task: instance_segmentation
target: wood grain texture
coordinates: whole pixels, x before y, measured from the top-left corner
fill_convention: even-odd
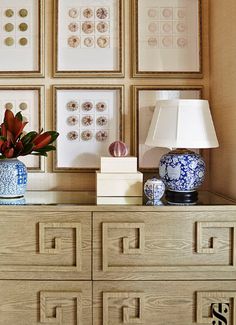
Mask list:
[[[7,211],[9,210],[1,211],[0,220],[0,277],[5,278],[10,275],[19,279],[27,278],[56,279],[91,279],[91,213],[87,212],[65,211],[56,210],[52,211],[39,211],[37,207],[29,210]]]
[[[211,106],[214,122],[219,140],[220,147],[210,151],[210,178],[211,190],[225,195],[236,200],[236,189],[235,185],[236,177],[236,171],[235,167],[236,153],[234,149],[236,144],[235,130],[236,118],[235,101],[236,103],[236,94],[235,90],[236,84],[236,64],[235,60],[236,54],[236,43],[231,41],[236,38],[236,26],[234,22],[234,18],[236,14],[236,2],[233,0],[228,0],[226,5],[222,0],[210,0],[210,62],[211,66],[210,83],[210,92]]]
[[[217,305],[221,303],[229,307],[225,315],[228,321],[226,325],[234,325],[233,316],[234,318],[234,301],[236,293],[236,281],[176,281],[144,281],[146,282],[138,281],[95,281],[93,293],[93,325],[115,325],[128,324],[163,325],[194,325],[213,324],[213,320],[217,321],[215,324],[218,324],[219,319],[214,318],[212,310]]]
[[[213,212],[177,212],[173,213],[163,212],[130,212],[112,212],[94,213],[93,224],[93,279],[98,280],[105,279],[121,280],[186,279],[234,278],[236,270],[235,259],[235,238],[236,212],[217,211]]]
[[[60,325],[92,325],[92,287],[91,282],[67,281],[0,281],[0,325],[47,325],[51,324]]]

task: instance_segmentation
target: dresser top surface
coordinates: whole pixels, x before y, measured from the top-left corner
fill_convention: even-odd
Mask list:
[[[194,208],[198,210],[204,209],[206,207],[216,209],[220,206],[226,206],[231,209],[235,209],[236,203],[232,200],[227,199],[219,195],[206,191],[199,192],[199,199],[196,205],[188,206],[175,205],[173,206],[169,205],[164,202],[162,206],[151,206],[145,202],[143,198],[143,204],[138,205],[122,204],[117,205],[112,203],[112,197],[111,200],[111,204],[99,205],[96,202],[96,193],[94,192],[61,191],[27,191],[24,198],[12,199],[0,199],[0,206],[22,206],[26,207],[35,206],[47,207],[51,206],[70,207],[75,207],[80,210],[96,211],[105,210],[123,210],[128,207],[132,210],[138,209],[138,211],[157,210],[157,209],[161,211],[166,210],[179,208],[183,209]]]

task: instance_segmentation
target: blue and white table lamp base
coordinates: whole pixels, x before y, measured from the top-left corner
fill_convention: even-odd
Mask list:
[[[210,111],[208,100],[161,100],[157,102],[145,144],[153,147],[176,148],[161,157],[159,167],[159,174],[166,187],[166,200],[172,204],[196,204],[198,197],[197,190],[204,182],[206,167],[204,160],[199,154],[189,149],[214,148],[219,146]]]

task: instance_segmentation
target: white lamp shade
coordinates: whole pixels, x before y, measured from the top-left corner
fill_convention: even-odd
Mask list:
[[[161,100],[157,102],[145,144],[149,146],[171,148],[211,148],[218,147],[219,145],[213,123],[209,107],[209,104],[207,100]]]

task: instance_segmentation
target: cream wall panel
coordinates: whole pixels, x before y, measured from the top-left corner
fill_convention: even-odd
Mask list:
[[[45,30],[45,40],[46,44],[45,49],[45,65],[46,69],[45,74],[45,78],[29,79],[0,79],[0,85],[20,85],[27,84],[45,85],[46,91],[45,111],[46,121],[46,129],[51,129],[53,125],[52,86],[53,85],[67,84],[69,85],[73,84],[82,85],[97,84],[101,85],[110,84],[125,84],[125,134],[126,142],[130,145],[130,138],[132,127],[132,100],[130,87],[133,85],[200,85],[204,86],[204,97],[208,99],[209,89],[209,75],[208,22],[208,0],[202,0],[203,21],[202,25],[203,31],[203,79],[162,79],[141,78],[135,79],[131,78],[131,14],[131,0],[125,0],[125,77],[113,79],[109,78],[98,79],[76,78],[71,79],[67,78],[52,78],[53,64],[52,66],[53,58],[52,46],[53,40],[52,30],[53,24],[53,0],[45,0],[46,23]],[[46,172],[38,174],[30,174],[28,188],[35,190],[95,190],[95,173],[52,173],[52,155],[46,161]]]
[[[236,119],[236,111],[235,107],[236,101],[236,64],[235,60],[236,56],[236,44],[233,40],[236,38],[236,26],[235,22],[236,10],[236,4],[235,0],[227,0],[226,2],[219,0],[210,0],[210,49],[211,71],[211,102],[216,129],[219,139],[220,147],[211,151],[210,169],[211,171],[211,189],[216,192],[221,193],[236,200],[236,189],[235,185],[236,177],[236,167],[235,169],[236,153],[235,149],[236,143],[236,135],[235,131]]]

